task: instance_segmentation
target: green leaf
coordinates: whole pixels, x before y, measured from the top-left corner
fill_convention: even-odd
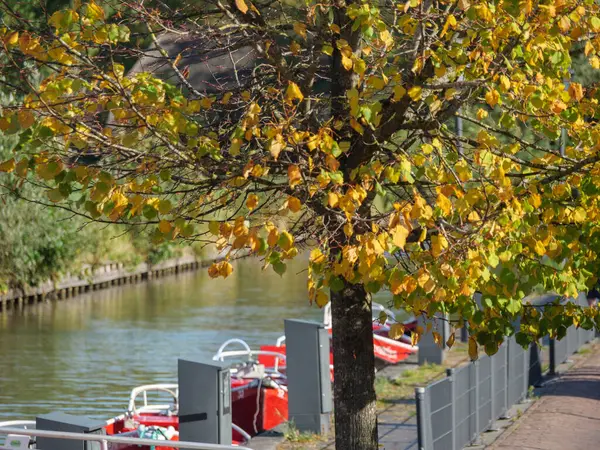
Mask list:
[[[514,315],[518,314],[521,311],[522,307],[522,301],[517,299],[510,299],[507,304],[506,306],[506,310],[510,313]]]
[[[156,209],[149,205],[145,205],[143,208],[142,213],[146,219],[151,220],[156,218],[158,214],[156,210]]]
[[[334,276],[330,278],[329,283],[330,288],[332,292],[340,292],[344,287],[344,281],[340,278],[336,276]]]
[[[500,261],[498,255],[494,254],[496,253],[492,253],[488,255],[488,264],[493,268],[494,268],[498,265]]]
[[[281,276],[285,273],[287,268],[286,264],[282,262],[279,259],[272,264],[273,268],[274,271]]]
[[[379,282],[375,281],[371,281],[365,284],[365,290],[369,293],[373,294],[378,293],[382,286],[383,285]]]

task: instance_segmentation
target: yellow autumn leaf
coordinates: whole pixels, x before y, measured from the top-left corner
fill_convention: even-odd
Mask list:
[[[500,78],[500,87],[502,88],[503,92],[507,92],[509,91],[511,87],[511,83],[509,79],[506,75],[501,75]]]
[[[352,236],[354,233],[354,229],[351,223],[349,222],[348,222],[344,225],[343,230],[344,234],[348,237],[352,237]]]
[[[333,208],[334,208],[338,205],[339,201],[339,197],[336,193],[332,192],[328,192],[328,205]]]
[[[273,228],[269,232],[267,239],[267,244],[268,242],[269,247],[275,247],[276,244],[277,246],[277,242],[279,237],[279,233],[277,229]]]
[[[367,79],[367,85],[371,86],[377,90],[381,90],[385,88],[386,83],[384,79],[380,77],[373,75]]]
[[[242,139],[236,138],[231,139],[231,144],[229,150],[230,155],[235,156],[237,156],[240,152],[241,147],[243,143]]]
[[[209,232],[214,235],[217,236],[221,235],[220,234],[220,223],[216,221],[210,221],[209,224]]]
[[[171,231],[172,227],[171,223],[169,221],[165,220],[161,220],[159,223],[158,227],[162,234],[167,234]]]
[[[229,276],[232,273],[233,269],[232,265],[228,262],[226,261],[222,261],[219,270],[219,275],[225,278]]]
[[[400,85],[396,85],[395,87],[394,85],[394,94],[393,101],[396,102],[401,100],[405,95],[407,91],[404,87]]]
[[[17,116],[18,117],[18,121],[22,129],[26,129],[30,127],[34,124],[35,120],[34,116],[30,111],[26,110],[20,110]]]
[[[247,235],[249,230],[248,229],[246,225],[246,219],[244,216],[240,216],[235,219],[233,228],[233,232],[234,236],[238,237],[240,236]]]
[[[22,159],[16,164],[15,171],[16,174],[21,177],[25,177],[27,175],[28,169],[29,160],[27,158],[23,158],[25,159]]]
[[[294,196],[290,196],[287,200],[287,207],[290,211],[295,213],[296,212],[300,211],[302,205],[300,200]]]
[[[231,93],[233,92],[226,92],[221,100],[221,104],[226,105],[228,104],[233,94]]]
[[[288,178],[290,187],[294,187],[302,182],[302,177],[300,169],[297,165],[292,164],[288,168],[287,173],[288,171]]]
[[[19,33],[17,32],[11,32],[4,38],[4,42],[9,46],[14,46],[18,44],[19,37]]]
[[[0,164],[0,172],[10,173],[14,170],[16,165],[15,162],[14,158],[12,158]]]
[[[455,333],[452,333],[449,337],[447,341],[446,342],[446,347],[447,345],[450,349],[454,344],[455,340]]]
[[[498,91],[494,90],[489,90],[485,95],[485,99],[488,105],[493,108],[493,107],[497,105],[499,101],[499,95]]]
[[[356,119],[352,118],[350,120],[350,124],[353,129],[358,133],[362,135],[364,134],[364,128]]]
[[[320,264],[326,261],[326,257],[325,256],[320,249],[316,248],[312,250],[311,250],[309,258],[310,261],[315,264]]]
[[[289,232],[285,231],[283,231],[279,236],[277,243],[277,245],[286,251],[291,249],[293,245],[294,241],[293,237]]]
[[[93,20],[103,20],[105,16],[105,14],[104,9],[93,1],[87,4],[87,9],[86,13],[87,17]]]
[[[258,204],[258,202],[259,200],[257,195],[255,194],[250,194],[247,199],[246,201],[246,205],[249,210],[254,210]]]
[[[233,269],[232,265],[226,261],[222,261],[220,262],[214,263],[209,267],[208,271],[210,278],[216,278],[220,276],[224,278],[228,277],[232,273]]]
[[[482,120],[488,117],[488,112],[485,110],[481,108],[479,108],[476,115],[478,120]]]
[[[457,24],[457,21],[454,15],[453,16],[452,14],[448,16],[444,26],[441,35],[440,33],[440,37],[444,37],[446,34],[449,28],[455,28]]]
[[[406,243],[406,239],[410,231],[402,225],[398,224],[398,225],[394,227],[391,231],[392,239],[394,245],[403,250]]]
[[[347,70],[349,71],[352,70],[353,66],[353,60],[349,57],[345,55],[342,52],[342,59],[341,57],[343,67]]]
[[[244,0],[235,0],[235,4],[239,11],[243,13],[241,14],[245,14],[247,13],[249,9]]]
[[[478,345],[476,341],[474,336],[470,336],[469,338],[468,345],[468,353],[471,360],[474,361],[478,359]]]
[[[543,242],[539,240],[536,240],[535,243],[534,247],[534,251],[540,256],[542,256],[546,253],[546,249]]]
[[[422,334],[415,330],[411,332],[411,344],[414,346],[416,346],[420,340]],[[418,327],[416,328],[420,328],[422,327]]]
[[[279,155],[285,146],[285,143],[282,135],[281,134],[277,134],[271,141],[269,150],[274,159],[277,160]]]
[[[436,205],[441,209],[444,214],[444,216],[447,216],[451,214],[452,210],[452,204],[451,200],[442,193],[440,192],[437,197]]]
[[[577,223],[582,223],[586,220],[587,216],[587,213],[585,209],[581,207],[577,207],[574,211],[572,217],[573,217],[573,221]]]
[[[408,94],[413,101],[417,101],[421,99],[422,93],[422,88],[419,86],[413,86],[408,90]]]
[[[296,33],[305,39],[306,39],[307,35],[307,31],[306,24],[299,22],[295,22],[293,26],[294,32]]]
[[[437,257],[441,255],[444,249],[448,248],[448,242],[444,235],[439,234],[431,237],[431,249],[433,257]]]
[[[326,306],[329,301],[329,297],[328,296],[323,290],[319,290],[316,295],[316,299],[315,300],[319,308],[322,308]]]
[[[477,222],[481,220],[481,218],[477,211],[471,211],[467,217],[467,220],[470,222]]]
[[[435,343],[441,348],[445,347],[444,346],[444,342],[442,337],[439,332],[433,331],[432,330],[432,335]]]
[[[304,98],[304,96],[301,91],[297,84],[293,82],[290,82],[287,87],[285,95],[286,101],[287,103],[291,104],[294,100],[298,100],[300,103]]]
[[[404,335],[405,328],[403,324],[401,323],[395,323],[391,324],[390,329],[388,335],[390,338],[396,340],[400,338]]]
[[[569,85],[569,87],[568,91],[571,98],[576,100],[577,102],[581,101],[584,96],[584,93],[582,85],[574,82]]]

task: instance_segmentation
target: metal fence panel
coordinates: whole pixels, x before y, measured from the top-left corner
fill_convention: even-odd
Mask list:
[[[554,361],[557,366],[567,360],[569,356],[568,349],[567,338],[568,340],[568,335],[559,340],[554,340],[554,353],[555,357]]]
[[[582,328],[580,328],[576,331],[578,331],[578,347],[580,347],[591,341],[594,337],[594,330],[585,330]]]
[[[451,442],[452,436],[452,389],[451,380],[445,379],[433,384],[428,388],[429,406],[431,425],[432,441],[434,449],[441,448],[442,443]]]
[[[576,328],[572,326],[568,328],[566,337],[567,343],[567,358],[574,354],[577,350],[579,346],[578,338],[578,334]]]
[[[492,358],[492,371],[493,375],[492,379],[493,395],[493,417],[496,419],[504,415],[507,410],[507,364],[508,348],[506,344],[503,344]]]
[[[481,433],[489,429],[493,421],[493,416],[492,373],[492,357],[485,356],[478,361],[478,400],[477,404],[478,410],[478,428],[477,432]]]
[[[477,434],[477,389],[476,364],[470,364],[454,371],[453,376],[454,399],[455,407],[455,420],[454,441],[456,449],[461,449],[473,441]]]
[[[419,450],[458,450],[472,443],[480,433],[488,429],[495,420],[503,416],[509,408],[526,397],[529,384],[533,384],[541,380],[541,359],[539,346],[535,344],[525,350],[518,344],[513,336],[507,340],[492,357],[485,356],[478,361],[458,369],[449,369],[447,378],[416,390]],[[557,365],[563,362],[586,342],[595,336],[594,331],[578,330],[571,326],[562,341],[550,341],[550,349],[551,357]]]
[[[527,388],[528,360],[529,361],[527,353],[516,341],[513,335],[508,341],[508,351],[507,402],[507,406],[510,407],[520,401],[525,397]]]
[[[453,437],[452,382],[451,378],[445,378],[429,385],[420,394],[417,390],[418,428],[419,449],[434,449],[441,449],[451,450]]]

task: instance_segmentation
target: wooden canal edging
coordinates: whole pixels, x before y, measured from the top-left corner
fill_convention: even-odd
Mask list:
[[[24,290],[14,289],[0,295],[0,311],[21,308],[25,305],[43,302],[49,299],[64,299],[88,292],[126,284],[135,283],[160,277],[199,269],[201,267],[206,267],[219,258],[213,258],[202,260],[192,255],[188,255],[169,260],[156,264],[141,263],[134,270],[126,270],[122,263],[107,264],[93,270],[89,267],[79,276],[68,275],[57,283],[49,281],[36,287],[25,288]]]

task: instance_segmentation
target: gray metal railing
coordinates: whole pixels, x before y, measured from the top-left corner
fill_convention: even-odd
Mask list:
[[[3,427],[0,431],[1,435],[16,436],[43,437],[47,438],[99,442],[102,450],[108,449],[108,443],[123,444],[128,444],[134,446],[147,446],[154,447],[158,445],[180,449],[199,450],[251,450],[250,448],[241,446],[191,442],[179,441],[170,441],[128,437],[118,437],[118,435],[108,435],[90,434],[29,429]]]
[[[481,433],[491,428],[494,421],[505,416],[508,409],[525,399],[530,385],[538,385],[542,377],[541,348],[535,344],[526,349],[519,345],[513,336],[503,343],[496,354],[490,357],[486,355],[475,362],[456,369],[448,369],[446,378],[416,389],[418,434],[419,450],[458,450],[468,445],[475,443]],[[550,341],[550,374],[555,368],[553,364],[557,365],[565,361],[583,345],[594,338],[595,332],[571,327],[564,338],[559,341]]]
[[[550,339],[550,363],[549,370],[550,374],[554,374],[557,366],[567,361],[573,354],[577,352],[580,347],[589,342],[595,338],[595,330],[585,330],[581,328],[570,327],[563,338],[559,340]]]

